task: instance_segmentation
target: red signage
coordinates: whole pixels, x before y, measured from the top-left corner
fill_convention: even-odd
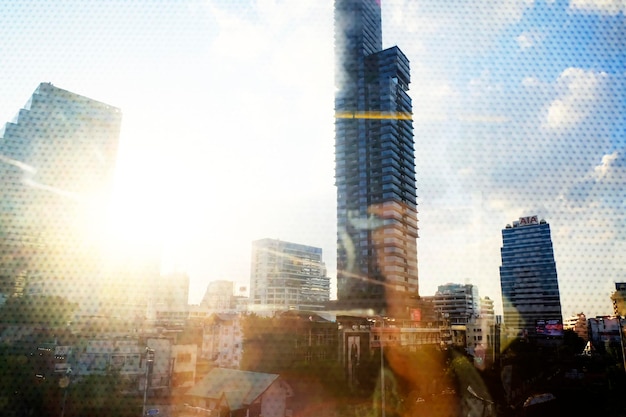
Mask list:
[[[519,225],[521,226],[525,226],[530,225],[539,224],[538,216],[536,215],[532,215],[534,216],[520,217],[519,220]]]

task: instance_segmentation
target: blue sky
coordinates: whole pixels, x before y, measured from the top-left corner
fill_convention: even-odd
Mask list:
[[[42,80],[119,107],[124,111],[115,207],[116,219],[125,232],[166,242],[166,268],[186,269],[192,278],[191,302],[198,302],[209,280],[230,279],[247,286],[251,239],[270,237],[323,247],[330,274],[334,277],[336,241],[333,136],[333,47],[332,0],[279,1],[275,0],[239,1],[213,0],[143,1],[130,2],[29,1],[0,3],[0,121],[9,121]],[[551,225],[565,317],[581,311],[591,316],[610,313],[609,295],[614,281],[626,281],[626,151],[626,41],[625,5],[617,0],[522,1],[502,0],[387,0],[383,2],[383,45],[399,45],[411,61],[420,230],[418,249],[421,295],[433,295],[438,285],[453,282],[478,284],[481,294],[499,300],[500,230],[520,216],[537,214]]]

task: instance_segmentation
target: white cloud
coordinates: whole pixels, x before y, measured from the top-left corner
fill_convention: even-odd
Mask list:
[[[560,100],[555,100],[549,107],[547,117],[547,126],[551,128],[557,128],[572,124],[577,124],[580,120],[580,116],[573,112],[569,111],[570,107],[564,101]]]
[[[573,127],[579,124],[597,109],[597,105],[604,99],[605,94],[609,92],[607,89],[608,83],[608,75],[603,72],[588,71],[578,68],[568,68],[562,72],[556,82],[556,86],[559,97],[554,99],[547,109],[547,113],[544,123],[544,127],[552,129],[563,129]]]
[[[618,157],[618,152],[616,151],[611,154],[605,155],[602,157],[602,161],[600,165],[599,165],[594,168],[594,172],[598,179],[605,178],[607,177],[609,173],[611,168]]]
[[[502,30],[521,19],[525,10],[533,6],[535,0],[451,0],[444,2],[436,0],[391,0],[383,2],[383,22],[386,44],[398,44],[410,55],[419,50],[433,54],[441,54],[441,49],[453,49],[466,53],[470,51],[481,51],[488,47],[498,36]],[[434,38],[436,42],[431,44],[434,49],[427,51],[425,45]],[[410,38],[410,42],[404,42],[395,34]]]
[[[570,0],[570,8],[580,10],[600,13],[614,15],[621,13],[626,13],[626,2],[623,0]]]
[[[542,86],[542,83],[538,78],[529,76],[530,77],[525,77],[522,81],[522,85],[527,88],[534,87],[538,87]]]
[[[528,49],[538,44],[544,37],[539,33],[534,31],[526,31],[517,36],[516,40],[518,44],[521,49]]]

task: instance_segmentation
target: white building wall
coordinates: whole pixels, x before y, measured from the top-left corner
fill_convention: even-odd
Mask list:
[[[216,366],[226,368],[239,369],[241,359],[243,352],[243,332],[241,326],[241,319],[239,315],[226,315],[220,314],[214,316],[212,322],[205,325],[203,333],[203,342],[201,352],[202,357],[210,361],[213,361]]]

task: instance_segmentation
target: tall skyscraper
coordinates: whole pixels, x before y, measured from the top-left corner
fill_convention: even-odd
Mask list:
[[[541,220],[535,215],[521,218],[502,230],[503,245],[501,249],[501,261],[500,273],[504,320],[504,325],[508,329],[533,335],[539,333],[558,334],[562,327],[562,316],[559,287],[549,224],[545,220]]]
[[[335,100],[335,175],[337,191],[337,257],[338,301],[345,307],[373,309],[379,314],[406,314],[409,303],[418,296],[418,276],[416,240],[418,236],[414,144],[412,126],[412,103],[408,93],[410,78],[408,59],[397,46],[382,50],[381,8],[379,0],[335,0],[336,95]]]
[[[253,242],[252,247],[250,294],[251,309],[290,310],[321,310],[329,300],[330,290],[330,279],[327,275],[325,265],[322,259],[322,249],[315,247],[272,239],[262,239]]]
[[[98,256],[93,251],[87,232],[95,223],[104,221],[94,213],[104,213],[108,196],[111,190],[118,144],[121,116],[120,109],[58,88],[49,83],[41,83],[24,107],[0,133],[0,268],[3,293],[11,295],[24,290],[37,294],[71,296],[81,291],[75,280],[97,273]],[[84,291],[89,294],[92,290],[87,286]]]

